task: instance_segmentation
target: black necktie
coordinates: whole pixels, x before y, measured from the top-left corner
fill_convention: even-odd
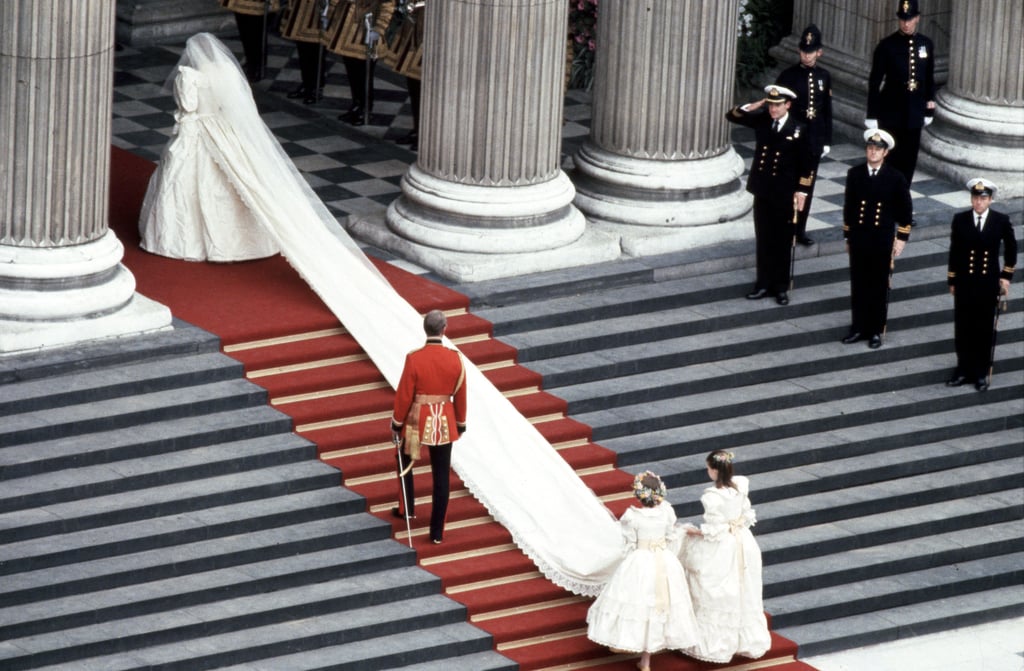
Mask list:
[[[773,132],[778,132],[779,128],[779,124],[778,120],[774,120],[773,123],[772,128]]]
[[[978,214],[980,215],[977,215],[977,226],[978,232],[982,230],[983,221],[982,223],[982,215]]]
[[[873,177],[876,175],[877,171],[877,169],[871,169],[871,171],[870,176]]]

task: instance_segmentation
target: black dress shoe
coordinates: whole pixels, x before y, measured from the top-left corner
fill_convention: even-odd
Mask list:
[[[756,289],[752,292],[747,294],[745,298],[752,300],[756,300],[766,298],[769,294],[766,289]]]
[[[944,383],[948,387],[959,387],[967,382],[967,377],[958,373],[956,373]]]
[[[797,237],[797,242],[804,246],[812,246],[814,243],[813,239],[805,235]]]
[[[323,94],[322,89],[319,89],[314,92],[310,92],[306,94],[302,102],[307,105],[313,104],[323,99]]]
[[[855,343],[863,339],[862,334],[859,332],[851,329],[851,330],[844,338],[840,339],[843,344],[850,344]]]
[[[784,290],[776,295],[776,300],[777,304],[784,306],[789,304],[788,294]]]
[[[357,124],[362,125],[364,112],[362,105],[354,105],[353,107],[343,114],[339,115],[338,119],[351,124]]]
[[[987,377],[976,380],[975,387],[977,391],[982,392],[986,391],[989,387],[989,382]]]
[[[392,516],[398,519],[405,519],[405,517],[397,506],[391,509]],[[416,518],[415,514],[409,515],[409,519],[414,519]]]
[[[876,334],[871,337],[867,346],[871,349],[876,349],[880,348],[882,344],[882,340],[880,336]]]

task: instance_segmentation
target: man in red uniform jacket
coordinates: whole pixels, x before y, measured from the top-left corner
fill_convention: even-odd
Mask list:
[[[396,392],[391,427],[393,440],[402,447],[398,454],[400,478],[400,506],[392,510],[396,517],[414,516],[415,498],[411,465],[420,457],[420,445],[428,446],[433,484],[430,538],[435,544],[442,542],[449,495],[449,484],[452,444],[466,429],[466,395],[465,372],[461,355],[443,344],[443,337],[447,324],[445,314],[439,310],[432,310],[424,317],[424,328],[427,338],[425,346],[408,353]],[[404,512],[401,505],[408,505]]]

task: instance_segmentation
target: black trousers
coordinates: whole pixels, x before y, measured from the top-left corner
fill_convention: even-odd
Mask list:
[[[804,209],[799,212],[797,216],[797,223],[795,229],[795,234],[799,237],[804,237],[806,233],[807,220],[810,212],[813,199],[814,184],[817,184],[817,179],[811,187],[801,187],[801,189],[807,193]],[[817,153],[810,168],[816,176],[819,169],[821,149],[815,149]]]
[[[265,41],[265,34],[270,31],[273,21],[277,18],[276,14],[258,15],[243,14],[235,12],[234,14],[245,61],[244,68],[246,75],[250,82],[258,81],[264,77],[266,64]]]
[[[374,92],[372,84],[375,65],[375,61],[370,61],[369,67],[366,60],[352,57],[344,56],[342,60],[350,86],[351,96],[353,107],[363,108],[372,111],[374,99]],[[367,84],[368,80],[371,84],[367,92]]]
[[[901,172],[907,180],[908,186],[911,182],[916,169],[922,128],[884,128],[891,133],[895,142],[895,146],[889,153],[886,158],[887,163]]]
[[[973,381],[987,377],[992,364],[992,354],[996,338],[994,326],[996,305],[998,300],[997,289],[990,286],[981,286],[973,287],[966,284],[956,287],[954,295],[954,324],[955,346],[957,357],[957,373]]]
[[[413,122],[413,131],[418,133],[420,113],[421,91],[421,81],[410,77],[406,77],[406,84],[410,99],[411,111]]]
[[[887,319],[887,309],[892,247],[891,243],[887,246],[850,246],[850,265],[852,330],[868,336],[881,335],[884,331]]]
[[[755,230],[757,277],[755,288],[767,290],[772,295],[789,290],[790,278],[790,267],[794,229],[793,216],[792,193],[776,197],[754,197],[753,214]]]
[[[310,94],[323,87],[326,79],[326,66],[325,51],[319,44],[297,41],[296,45],[303,90]]]
[[[430,524],[430,540],[435,541],[442,541],[450,495],[450,478],[452,443],[434,446],[428,446],[430,458],[432,481],[432,506]],[[402,480],[405,501],[408,501],[408,512],[410,516],[415,515],[415,493],[411,468]],[[399,451],[397,458],[401,471],[409,465],[409,456]]]

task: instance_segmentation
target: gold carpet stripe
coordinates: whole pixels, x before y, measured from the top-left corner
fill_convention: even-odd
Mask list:
[[[371,454],[384,451],[394,451],[395,447],[390,441],[373,444],[341,449],[322,453],[319,458],[323,461]]]
[[[391,418],[391,410],[386,412],[372,413],[357,416],[328,420],[295,426],[295,432],[298,433],[341,427],[368,421],[381,421]]]
[[[531,395],[539,392],[540,388],[536,385],[531,387],[525,387],[501,392],[505,398],[513,398]]]
[[[552,447],[558,451],[574,447],[584,446],[590,444],[591,441],[585,438],[581,438],[579,439],[573,439],[557,443],[552,443]]]
[[[586,635],[586,629],[572,630],[552,633],[530,638],[511,641],[497,645],[496,648],[498,652],[515,649],[579,637]]]
[[[395,502],[389,502],[374,505],[369,508],[370,513],[379,513],[386,512],[395,506]],[[415,502],[416,506],[427,505],[431,503],[432,498],[429,494],[415,498]],[[464,498],[470,495],[468,490],[460,490],[451,492],[450,499],[455,499]],[[348,486],[351,484],[351,480],[346,480],[345,485]],[[396,474],[392,473],[391,478],[396,480]],[[397,480],[395,485],[397,497]]]
[[[343,387],[287,396],[278,397],[271,400],[271,405],[275,406],[320,399],[336,397],[391,387],[386,381],[377,381],[379,382],[368,383]]]
[[[506,368],[512,367],[516,365],[512,359],[506,359],[484,364],[478,364],[477,367],[480,371],[484,372]]]
[[[337,327],[315,331],[294,334],[278,337],[239,343],[224,346],[222,350],[226,353],[269,347],[338,335],[344,335],[348,333],[343,327]]]
[[[639,655],[634,654],[619,654],[542,668],[537,671],[574,671],[601,666],[622,661],[638,659]],[[715,665],[715,669],[719,671],[754,671],[776,667],[796,662],[795,656],[790,655],[785,657],[775,658],[728,666],[722,665]]]
[[[345,479],[345,485],[350,487],[377,483],[390,480],[395,479],[397,475],[395,471],[383,471],[348,479]],[[428,463],[424,465],[414,467],[413,472],[414,476],[430,473],[430,467]],[[454,496],[456,492],[452,490],[451,495]]]
[[[251,371],[245,377],[253,379],[270,376],[312,370],[325,367],[339,365],[361,361],[368,360],[368,356],[364,353],[341,357],[337,357],[281,366]]]
[[[473,334],[453,339],[450,340],[456,346],[469,343],[486,341],[491,339],[490,335],[486,333],[482,333],[478,334]]]
[[[614,471],[618,470],[614,465],[608,464],[604,464],[577,470],[576,473],[581,477]]]
[[[550,413],[552,414],[542,415],[527,418],[530,423],[535,425],[560,420],[565,418],[565,415],[561,413]]]
[[[493,519],[489,517],[483,518],[476,518],[454,522],[446,522],[445,529],[449,531],[453,529],[461,529],[493,523]],[[429,525],[418,529],[413,529],[412,534],[414,537],[429,534]],[[403,530],[395,534],[395,538],[404,541],[408,539],[409,535],[407,531]]]
[[[424,566],[436,565],[480,557],[518,549],[516,545],[512,543],[498,545],[461,552],[421,559],[419,563]]]
[[[482,589],[486,589],[544,577],[539,571],[532,571],[530,572],[522,573],[506,576],[454,586],[445,590],[446,594],[459,594]]]
[[[630,500],[634,498],[633,492],[621,492],[619,493],[611,494],[599,497],[599,501],[600,500],[605,503],[630,499]]]
[[[553,600],[549,600],[527,604],[517,607],[478,614],[470,617],[470,622],[475,623],[482,622],[529,613],[538,612],[567,605],[571,605],[582,602],[589,601],[583,597],[574,596]]]

